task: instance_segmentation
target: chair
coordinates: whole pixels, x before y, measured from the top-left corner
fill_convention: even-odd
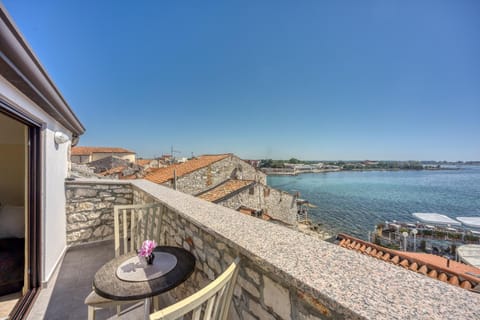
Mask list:
[[[114,206],[114,235],[115,257],[134,251],[141,247],[142,242],[147,239],[154,240],[161,245],[161,233],[162,213],[161,206],[157,204],[145,205],[141,205],[122,205]],[[96,311],[103,308],[117,307],[117,316],[121,313],[121,305],[135,303],[143,300],[122,301],[112,300],[101,297],[93,291],[85,298],[85,303],[88,307],[88,320],[94,320]],[[158,310],[158,299],[154,299],[154,306]]]
[[[192,312],[192,319],[197,320],[201,318],[203,306],[205,306],[202,319],[208,320],[212,319],[217,320],[226,320],[228,317],[228,313],[237,276],[239,267],[239,258],[237,258],[219,277],[202,289],[194,294],[172,305],[154,313],[150,314],[150,320],[174,320],[179,319],[188,313]]]

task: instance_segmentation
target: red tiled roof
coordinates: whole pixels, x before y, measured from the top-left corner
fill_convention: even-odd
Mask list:
[[[72,147],[71,152],[72,155],[90,155],[93,153],[123,153],[134,154],[136,153],[123,148],[107,147],[96,147],[78,146],[74,146],[76,147]]]
[[[279,221],[273,218],[269,215],[263,212],[263,209],[261,212],[260,210],[261,214],[262,215],[258,216],[259,210],[251,208],[245,207],[246,206],[241,206],[236,210],[244,214],[251,216],[257,217],[263,220],[267,221],[274,220]]]
[[[131,174],[133,175],[123,176],[119,178],[122,180],[133,180],[137,179],[137,175],[135,174]]]
[[[180,177],[200,169],[208,166],[215,162],[220,161],[232,155],[230,154],[222,154],[220,155],[208,155],[200,156],[194,159],[189,160],[184,163],[174,164],[164,168],[159,168],[150,172],[145,178],[146,179],[155,183],[161,184],[173,179],[175,170],[176,176]]]
[[[415,252],[401,252],[405,257],[409,257],[415,259],[424,261],[430,265],[440,267],[438,268],[446,267],[448,259],[440,256],[430,254]],[[453,268],[456,272],[461,274],[468,275],[468,273],[480,274],[480,269],[473,266],[468,265],[456,261],[450,260],[450,268]],[[480,278],[479,281],[480,283]]]
[[[405,252],[390,249],[343,234],[337,235],[341,239],[339,245],[344,248],[357,251],[363,254],[368,255],[381,260],[398,265],[404,268],[459,287],[470,290],[480,291],[480,279],[466,273],[471,272],[475,274],[480,274],[480,269],[462,264],[451,260],[448,268],[447,265],[447,259],[428,254],[421,253]]]
[[[122,173],[126,168],[125,166],[118,166],[120,167],[115,167],[103,172],[99,173],[101,175],[105,176],[118,173]]]
[[[197,197],[208,201],[213,202],[217,201],[223,198],[232,193],[240,190],[255,183],[255,181],[247,180],[228,180],[223,183],[207,191],[197,195]]]
[[[241,206],[241,207],[236,210],[244,214],[249,215],[254,215],[257,211],[257,210],[250,208],[246,208],[248,207]]]
[[[144,166],[148,165],[154,160],[150,159],[137,159],[136,162],[137,165]]]

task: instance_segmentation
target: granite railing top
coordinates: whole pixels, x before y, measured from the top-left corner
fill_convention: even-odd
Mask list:
[[[301,290],[334,307],[338,312],[360,318],[375,319],[383,318],[394,319],[472,319],[479,318],[480,295],[424,276],[405,269],[317,239],[291,229],[240,214],[234,210],[211,203],[145,180],[135,180],[127,182],[149,194],[160,202],[203,229],[225,239],[226,243],[234,247],[267,270],[273,272],[284,281],[286,285]],[[87,179],[74,181],[88,183]],[[94,185],[99,180],[89,180]],[[110,183],[119,182],[113,179]]]

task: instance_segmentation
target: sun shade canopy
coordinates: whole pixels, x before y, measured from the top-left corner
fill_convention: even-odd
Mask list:
[[[480,217],[457,217],[456,219],[466,226],[474,228],[479,228],[480,230]]]
[[[412,215],[423,222],[428,223],[439,225],[448,225],[461,226],[461,223],[448,217],[448,216],[436,213],[413,213]]]

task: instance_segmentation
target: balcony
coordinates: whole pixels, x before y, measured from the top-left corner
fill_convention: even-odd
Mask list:
[[[480,295],[404,269],[311,237],[293,230],[244,215],[230,209],[142,180],[129,181],[79,180],[66,183],[67,207],[67,238],[70,248],[59,271],[57,280],[42,292],[30,315],[31,320],[43,316],[49,319],[78,319],[86,317],[86,307],[82,301],[90,291],[93,276],[97,269],[114,255],[111,240],[113,236],[113,204],[160,203],[164,209],[162,233],[166,244],[180,246],[192,252],[197,260],[195,272],[185,283],[170,293],[177,300],[196,291],[218,275],[237,256],[241,256],[242,263],[232,305],[232,319],[303,319],[307,320],[340,318],[357,319],[464,319],[477,318]],[[99,314],[97,319],[104,319],[114,315],[116,311],[110,310]],[[140,308],[128,314],[127,318],[142,317]],[[79,266],[85,271],[78,274]]]

